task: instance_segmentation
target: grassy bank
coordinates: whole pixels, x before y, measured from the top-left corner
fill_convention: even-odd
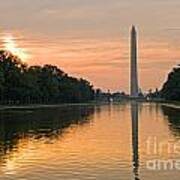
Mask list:
[[[59,104],[39,104],[23,105],[1,105],[0,107],[0,111],[9,110],[19,111],[34,110],[38,109],[51,108],[65,107],[68,106],[84,106],[95,105],[95,103],[93,102],[89,102],[91,103],[75,103]]]
[[[172,108],[179,109],[180,111],[180,102],[176,101],[165,101],[161,104],[164,106]]]

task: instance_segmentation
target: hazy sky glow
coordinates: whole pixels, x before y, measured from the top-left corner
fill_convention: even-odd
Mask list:
[[[139,43],[139,63],[141,86],[144,91],[150,88],[160,87],[166,77],[167,73],[172,67],[180,62],[180,13],[179,15],[180,4],[180,0],[30,0],[7,0],[1,2],[0,11],[1,11],[0,22],[0,37],[1,49],[9,46],[3,41],[11,36],[11,43],[15,43],[15,45],[22,57],[25,57],[28,64],[44,64],[46,63],[55,64],[70,74],[73,75],[86,78],[92,82],[96,87],[100,87],[104,89],[119,90],[124,90],[128,91],[129,87],[129,29],[132,24],[138,25]]]

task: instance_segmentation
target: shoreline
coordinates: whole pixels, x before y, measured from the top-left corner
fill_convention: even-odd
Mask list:
[[[180,104],[170,103],[163,103],[162,106],[164,106],[175,109],[180,110]]]
[[[32,110],[42,109],[49,108],[57,108],[61,107],[76,106],[82,106],[99,105],[107,104],[109,103],[101,102],[90,102],[88,103],[71,103],[55,104],[38,104],[22,105],[0,105],[0,111],[6,111],[10,110],[15,111]],[[160,101],[154,100],[156,101],[151,100],[153,101],[143,101],[145,102],[154,103],[158,103],[164,106],[171,108],[179,109],[180,111],[180,102],[172,101]],[[143,102],[141,101],[140,101],[138,102]],[[122,103],[120,102],[119,102],[117,103]]]
[[[95,105],[95,103],[91,103],[93,102],[89,103],[71,103],[55,104],[39,104],[23,105],[0,105],[0,111],[13,110],[11,111],[15,110],[13,111],[18,110],[20,111],[25,110],[34,110],[38,109],[53,108],[63,107],[70,106],[84,106]]]

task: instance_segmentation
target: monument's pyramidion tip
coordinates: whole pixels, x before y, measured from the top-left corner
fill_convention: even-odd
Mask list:
[[[136,30],[136,26],[134,25],[132,25],[132,30]]]
[[[132,33],[136,33],[136,26],[134,25],[132,25],[131,33],[132,31]]]

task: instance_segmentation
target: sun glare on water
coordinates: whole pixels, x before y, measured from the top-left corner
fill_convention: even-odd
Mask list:
[[[3,39],[3,45],[5,50],[9,51],[13,54],[19,57],[22,61],[23,62],[27,62],[27,61],[29,57],[29,56],[25,51],[23,48],[18,47],[18,45],[16,41],[16,38],[11,35],[6,35],[8,36],[4,36]]]

